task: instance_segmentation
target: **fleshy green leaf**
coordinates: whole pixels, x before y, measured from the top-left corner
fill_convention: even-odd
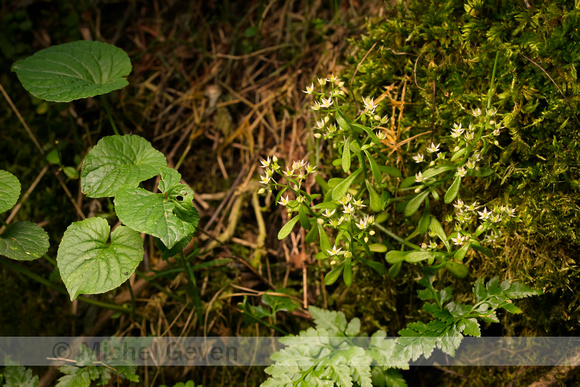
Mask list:
[[[101,218],[90,218],[85,220],[71,224],[65,232],[58,250],[57,259],[59,271],[72,300],[80,294],[90,294],[103,293],[119,286],[129,278],[143,258],[144,253],[143,242],[139,233],[127,227],[120,226],[111,233],[109,238],[110,227],[106,220]]]
[[[154,149],[149,142],[140,136],[132,135],[119,136],[115,135],[102,138],[88,154],[84,161],[81,173],[81,186],[83,193],[90,197],[95,198],[114,196],[119,188],[124,185],[135,187],[141,182],[157,175],[161,167],[166,165],[166,158],[162,153]]]
[[[404,214],[408,217],[412,215],[418,210],[420,206],[428,195],[429,195],[430,191],[426,190],[418,194],[411,199],[407,204],[405,208]]]
[[[16,73],[24,88],[36,97],[49,101],[60,102],[69,102],[73,100],[105,94],[124,87],[129,84],[125,77],[130,73],[132,68],[130,60],[126,52],[119,48],[102,42],[90,41],[78,41],[50,47],[37,52],[32,56],[13,64],[11,69]]]
[[[419,221],[418,225],[418,229],[419,233],[423,234],[427,232],[431,221],[429,200],[425,200],[425,208]]]
[[[12,208],[16,203],[20,195],[21,187],[19,180],[15,176],[9,172],[0,169],[0,214]]]
[[[343,149],[342,158],[341,165],[342,163],[342,168],[344,172],[348,172],[350,169],[351,164],[350,145],[350,135],[349,137],[345,142]]]
[[[447,191],[444,197],[444,202],[448,204],[452,202],[456,197],[459,191],[459,190],[461,183],[461,177],[457,175],[454,181]]]
[[[459,278],[464,278],[468,275],[469,271],[467,267],[463,264],[459,262],[450,261],[446,261],[446,269],[454,275]]]
[[[343,270],[344,266],[344,263],[342,263],[333,268],[332,270],[325,275],[324,282],[325,285],[329,286],[335,283],[338,279]]]
[[[9,258],[17,260],[35,260],[46,254],[49,247],[49,238],[47,233],[42,228],[37,225],[27,221],[22,221],[10,225],[0,236],[0,254]]]
[[[296,223],[300,220],[298,215],[288,221],[280,230],[278,234],[278,239],[281,240],[287,237],[291,232]]]
[[[341,199],[345,196],[356,177],[362,172],[362,168],[359,169],[346,178],[337,185],[332,192],[332,200],[337,201]]]
[[[379,195],[378,194],[367,180],[365,180],[365,182],[368,192],[369,192],[370,204],[371,209],[376,212],[380,212],[382,209],[382,202]]]
[[[193,205],[193,191],[185,185],[178,183],[176,176],[180,173],[164,166],[161,170],[161,180],[159,186],[161,193],[155,194],[144,189],[125,186],[118,190],[114,201],[116,212],[120,220],[126,225],[137,231],[149,234],[159,238],[169,250],[180,241],[195,232],[199,219],[199,213]]]
[[[345,263],[343,271],[343,278],[345,285],[350,287],[352,284],[353,278],[352,265],[350,259],[348,259]]]
[[[382,177],[378,165],[375,160],[367,150],[364,151],[364,152],[369,162],[371,169],[371,171],[376,183],[378,184],[382,182]]]

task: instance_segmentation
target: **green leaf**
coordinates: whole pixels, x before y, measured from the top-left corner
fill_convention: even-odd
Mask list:
[[[419,221],[418,226],[418,230],[420,234],[423,234],[427,232],[431,221],[430,210],[429,200],[425,200],[425,208]]]
[[[33,95],[43,100],[58,102],[69,102],[73,100],[105,94],[124,87],[129,84],[125,77],[130,73],[132,68],[130,60],[126,52],[119,48],[102,42],[90,41],[76,41],[46,48],[25,59],[14,63],[11,68],[17,75],[24,88]]]
[[[487,291],[484,285],[482,277],[478,277],[474,284],[473,291],[476,297],[476,301],[479,302],[487,297]]]
[[[485,167],[482,168],[469,170],[471,171],[468,172],[469,175],[477,177],[486,177],[491,175],[495,172],[493,169]]]
[[[350,169],[351,164],[350,147],[350,137],[349,135],[345,142],[343,147],[342,160],[341,162],[343,171],[347,173]]]
[[[326,275],[324,279],[324,284],[328,286],[329,286],[335,283],[338,279],[343,270],[344,266],[344,262],[335,267],[328,273]]]
[[[462,261],[471,246],[471,243],[467,243],[459,249],[454,255],[455,259],[459,261]]]
[[[356,177],[362,172],[362,168],[360,168],[342,181],[333,189],[332,194],[332,200],[337,201],[341,199],[345,196]]]
[[[347,119],[344,115],[340,110],[337,110],[336,113],[335,117],[340,128],[343,130],[348,132],[350,129],[349,121]]]
[[[418,194],[411,199],[407,204],[405,208],[404,214],[408,217],[412,215],[418,210],[420,206],[428,195],[429,195],[430,191],[426,190]]]
[[[433,216],[431,216],[431,220],[429,225],[429,229],[434,233],[444,242],[445,246],[449,248],[449,243],[447,239],[447,236],[440,222]]]
[[[465,319],[460,321],[459,325],[463,328],[462,331],[464,335],[467,335],[475,337],[480,337],[481,335],[480,326],[478,321],[474,318],[468,318],[470,319]]]
[[[329,250],[331,249],[331,244],[327,234],[323,227],[319,224],[317,222],[317,226],[319,230],[320,240],[320,245],[321,251],[325,253]]]
[[[315,226],[316,227],[311,227],[310,231],[307,234],[304,240],[306,244],[307,243],[311,243],[315,242],[318,236],[319,232],[319,227]]]
[[[407,253],[404,258],[405,261],[411,263],[415,263],[423,261],[434,257],[436,253],[425,251],[410,251],[412,252],[407,252]]]
[[[19,180],[15,176],[9,172],[0,169],[0,213],[5,212],[13,207],[16,203],[20,195],[21,187]]]
[[[512,299],[519,299],[542,294],[544,293],[540,290],[534,289],[523,284],[518,282],[513,282],[515,283],[511,283],[510,287],[503,292],[507,295],[506,296]]]
[[[130,277],[143,258],[144,254],[143,242],[139,233],[127,227],[120,226],[111,233],[109,238],[110,227],[106,220],[101,218],[91,218],[71,224],[65,232],[59,247],[57,255],[57,263],[62,278],[72,301],[80,294],[91,294],[102,293],[118,287]]]
[[[132,135],[119,136],[115,135],[102,138],[88,154],[83,163],[81,174],[81,190],[89,197],[96,198],[114,196],[119,188],[124,185],[135,187],[141,182],[159,174],[159,169],[167,164],[164,154],[153,148],[149,142],[140,136]]]
[[[32,370],[19,365],[10,360],[7,356],[4,360],[6,366],[2,372],[4,379],[5,377],[4,384],[1,386],[8,387],[37,387],[39,382],[39,378],[37,375],[33,375]],[[0,382],[3,380],[0,376]]]
[[[189,243],[193,237],[193,234],[191,234],[181,240],[177,243],[170,249],[165,246],[161,240],[156,239],[156,245],[160,250],[162,254],[162,259],[165,260],[171,257],[178,255]]]
[[[10,225],[0,236],[0,254],[9,258],[22,261],[35,260],[47,253],[49,246],[49,236],[42,228],[37,225],[27,221],[22,221]]]
[[[144,189],[125,186],[118,190],[114,201],[116,212],[120,220],[126,225],[137,231],[149,234],[161,239],[167,248],[171,249],[180,241],[195,232],[199,219],[199,213],[193,205],[193,191],[185,185],[175,182],[180,180],[175,177],[180,173],[164,166],[161,170],[161,179],[159,185],[160,193],[155,194]]]
[[[432,168],[431,168],[422,173],[422,175],[423,179],[427,179],[438,175],[442,173],[456,168],[457,167],[453,164],[447,164],[440,166]]]
[[[469,271],[467,267],[463,264],[458,262],[451,261],[447,261],[446,264],[446,269],[454,275],[459,278],[464,278],[468,275]]]
[[[278,239],[281,240],[287,237],[291,232],[296,223],[300,220],[298,215],[288,221],[280,230],[278,234]]]
[[[408,253],[407,251],[392,250],[386,253],[385,257],[386,261],[391,264],[396,264],[401,262],[404,261],[405,257]]]
[[[382,177],[381,172],[379,169],[378,165],[375,160],[367,150],[364,151],[364,152],[369,162],[371,169],[372,174],[376,183],[379,184],[382,182]]]
[[[357,258],[366,265],[370,267],[378,273],[378,274],[383,275],[385,274],[386,270],[383,264],[380,263],[375,261],[364,259],[366,258]]]
[[[352,265],[350,259],[347,259],[344,266],[343,273],[343,278],[345,285],[350,287],[352,284],[353,278]]]
[[[400,178],[402,177],[402,173],[397,168],[389,166],[380,166],[379,169],[380,171],[388,174],[394,177]],[[414,175],[413,178],[414,180]]]
[[[402,266],[402,261],[400,261],[392,265],[388,272],[389,279],[390,278],[395,278],[399,273]]]
[[[330,335],[343,336],[348,326],[346,318],[343,312],[340,312],[327,310],[310,305],[308,309],[312,317],[318,328],[324,328]]]
[[[448,204],[452,202],[456,197],[459,191],[459,190],[461,183],[461,177],[457,175],[454,181],[447,191],[444,197],[444,202]]]
[[[369,192],[370,204],[371,209],[376,212],[380,212],[382,209],[383,205],[380,197],[369,182],[366,179],[365,182],[368,192]]]
[[[305,206],[302,204],[300,204],[298,209],[299,211],[299,218],[301,225],[302,229],[308,230],[312,227],[309,220],[306,214]]]

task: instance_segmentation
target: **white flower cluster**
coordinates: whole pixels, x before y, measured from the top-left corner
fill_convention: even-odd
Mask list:
[[[316,166],[311,166],[310,163],[304,160],[294,161],[291,168],[289,166],[283,173],[278,163],[278,158],[274,156],[270,158],[260,160],[265,173],[260,176],[260,182],[268,187],[266,187],[259,190],[260,195],[265,192],[266,188],[270,189],[279,183],[274,178],[275,173],[285,176],[293,181],[293,187],[288,183],[289,188],[292,188],[297,191],[299,190],[302,182],[307,176],[316,171]],[[289,202],[288,195],[286,198],[282,198],[279,204],[286,206]],[[300,202],[302,197],[298,196],[296,200]]]

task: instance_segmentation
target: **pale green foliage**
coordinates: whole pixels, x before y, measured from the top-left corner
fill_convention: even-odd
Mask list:
[[[452,294],[450,286],[438,291],[432,284],[434,277],[429,276],[418,281],[426,288],[417,292],[422,300],[435,302],[425,304],[423,308],[434,317],[429,323],[413,322],[399,332],[400,337],[395,340],[386,338],[386,331],[379,330],[372,335],[366,349],[361,341],[354,340],[360,333],[360,321],[357,317],[348,322],[344,313],[324,310],[311,306],[309,310],[317,328],[310,328],[296,336],[290,335],[279,340],[287,347],[270,356],[276,363],[265,370],[271,377],[262,386],[309,386],[313,385],[344,386],[371,386],[382,381],[386,384],[401,385],[401,378],[392,368],[407,368],[409,362],[417,360],[421,357],[428,359],[436,348],[453,357],[464,336],[481,336],[479,320],[486,322],[498,322],[496,310],[503,309],[511,313],[521,313],[520,309],[512,303],[512,299],[519,299],[542,293],[522,284],[508,281],[500,282],[497,276],[484,285],[482,278],[474,284],[475,304],[461,304],[451,301]],[[377,369],[370,372],[373,365]]]

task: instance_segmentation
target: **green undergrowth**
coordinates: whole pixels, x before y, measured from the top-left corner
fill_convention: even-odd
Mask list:
[[[387,102],[377,114],[394,114],[391,128],[400,132],[399,141],[421,133],[432,132],[401,146],[399,162],[407,168],[410,176],[416,170],[410,157],[419,149],[449,132],[453,123],[463,123],[462,118],[480,105],[493,91],[492,108],[498,111],[497,121],[503,126],[496,147],[490,147],[491,167],[497,172],[483,184],[466,179],[464,200],[472,197],[484,202],[515,207],[522,221],[504,233],[497,243],[506,246],[492,260],[475,256],[478,277],[502,274],[536,285],[549,293],[547,304],[533,306],[537,312],[511,319],[505,327],[506,332],[514,334],[522,326],[532,327],[527,332],[541,335],[555,332],[568,333],[576,329],[580,314],[580,299],[575,291],[580,273],[575,257],[580,241],[579,173],[580,91],[577,81],[577,65],[580,60],[579,12],[571,1],[520,2],[471,0],[465,2],[453,1],[409,1],[390,8],[387,19],[368,22],[368,35],[352,41],[355,51],[349,59],[351,66],[346,79],[352,79],[352,91],[357,98],[383,95]],[[498,55],[496,88],[489,90],[491,72],[496,54]],[[404,106],[400,104],[404,92]]]

